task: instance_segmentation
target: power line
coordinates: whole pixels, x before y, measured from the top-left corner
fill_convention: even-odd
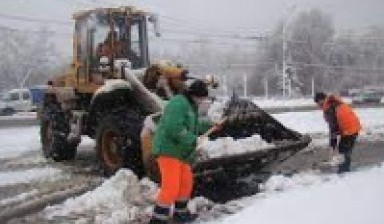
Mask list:
[[[380,72],[384,71],[384,68],[378,67],[374,67],[370,68],[362,67],[341,65],[337,65],[333,66],[334,65],[318,64],[314,63],[296,62],[290,62],[290,64],[295,65],[299,67],[315,67],[331,69],[342,69],[354,71],[365,71]]]
[[[42,23],[46,24],[47,23],[63,25],[67,25],[72,26],[73,24],[72,22],[68,21],[56,20],[52,19],[48,19],[40,18],[30,17],[15,15],[0,14],[0,18],[11,20],[14,20],[26,22],[33,22]]]
[[[354,66],[332,66],[324,64],[319,64],[300,62],[294,62],[289,64],[297,65],[297,67],[315,67],[333,69],[343,69],[351,71],[364,71],[379,72],[383,72],[384,68],[377,67],[371,68],[366,68]],[[257,67],[261,64],[269,64],[271,65],[280,64],[274,61],[255,61],[251,63],[230,63],[226,64],[220,63],[215,65],[220,66],[228,69],[233,68],[239,68],[243,67],[246,68],[253,67]],[[213,65],[208,65],[201,63],[196,63],[194,64],[189,64],[187,65],[194,66],[204,67],[215,66]]]
[[[230,33],[234,31],[233,29],[229,30],[207,24],[206,21],[200,21],[199,23],[195,17],[193,21],[190,20],[179,18],[159,13],[160,16],[165,19],[172,22],[180,24],[184,26],[188,26],[188,25],[185,24],[191,24],[189,25],[191,28],[191,26],[196,28],[197,26],[200,30],[203,26],[205,30],[216,31],[223,32],[225,33],[230,32]],[[239,32],[240,31],[257,31],[259,34],[259,30],[252,28],[246,27],[248,28],[237,28]]]
[[[271,37],[258,35],[241,35],[238,33],[233,33],[220,30],[224,33],[213,33],[212,29],[209,31],[202,29],[190,29],[186,30],[178,29],[167,29],[166,27],[165,31],[170,33],[177,34],[192,35],[196,36],[220,38],[235,39],[247,41],[255,41],[253,40],[262,41],[271,39]],[[30,17],[17,15],[0,14],[0,18],[11,20],[21,21],[26,22],[33,22],[37,23],[48,24],[47,23],[60,25],[73,26],[73,22],[69,21],[50,19]],[[336,37],[335,41],[339,40],[366,41],[380,41],[384,40],[384,38],[369,38],[365,37],[363,38],[349,37],[351,38],[345,37]],[[288,42],[300,44],[300,43],[305,44],[309,42],[307,41],[295,39],[289,39]],[[164,18],[172,18],[172,21],[179,21],[179,23],[184,23],[185,20],[176,19],[173,17],[163,15]],[[341,45],[344,43],[331,42],[327,42],[323,45]],[[377,44],[370,42],[364,42],[367,44]],[[279,36],[278,39],[282,39]]]
[[[243,46],[247,46],[254,50],[258,50],[255,46],[254,44],[247,42],[226,42],[214,40],[198,39],[190,39],[172,38],[151,38],[148,40],[157,42],[160,41],[168,42],[186,44],[207,44],[218,45],[235,46],[239,46],[237,45]]]
[[[209,37],[217,37],[234,39],[255,40],[260,40],[264,37],[258,36],[241,36],[237,34],[221,34],[207,33],[207,31],[201,32],[201,30],[194,30],[199,32],[194,32],[190,30],[186,31],[181,30],[163,29],[171,33],[181,34],[196,35],[204,36]],[[25,16],[13,15],[0,14],[0,18],[11,20],[21,21],[26,22],[30,22],[46,24],[48,23],[53,24],[62,25],[73,26],[73,22],[60,20],[56,20],[40,18],[29,17]]]
[[[72,36],[72,33],[59,32],[55,31],[43,30],[38,31],[38,30],[20,29],[12,28],[4,26],[0,26],[0,30],[11,32],[23,33],[36,34],[48,34],[62,36]]]
[[[168,33],[179,34],[190,35],[204,37],[214,37],[218,38],[237,39],[247,41],[258,41],[263,40],[263,37],[259,36],[244,36],[237,34],[221,34],[203,33],[205,32],[198,33],[188,30],[180,30],[166,29],[162,29],[165,31],[170,32]]]

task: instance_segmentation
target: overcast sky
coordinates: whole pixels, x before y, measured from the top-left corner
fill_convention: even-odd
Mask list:
[[[69,20],[72,12],[80,8],[92,5],[115,4],[113,5],[129,4],[138,5],[155,11],[170,18],[164,20],[174,19],[185,20],[192,25],[211,27],[217,27],[221,29],[242,29],[253,30],[262,33],[266,32],[272,29],[277,22],[289,14],[293,14],[311,7],[317,7],[327,12],[333,17],[336,27],[344,29],[366,27],[372,25],[384,25],[384,0],[129,0],[131,1],[123,0],[0,0],[0,14],[12,14],[54,19],[59,20]],[[9,24],[10,21],[0,17],[1,24]],[[293,6],[297,6],[294,12],[290,12]]]
[[[164,36],[169,35],[164,29],[188,31],[198,33],[202,32],[240,34],[266,35],[275,28],[278,22],[284,18],[293,18],[298,12],[312,8],[318,8],[330,14],[333,19],[337,30],[352,29],[359,31],[373,25],[384,27],[384,0],[0,0],[0,26],[12,27],[18,29],[38,30],[45,26],[50,30],[58,31],[64,35],[55,36],[56,40],[69,55],[71,51],[71,34],[73,27],[71,23],[65,25],[52,23],[49,24],[15,20],[4,17],[4,15],[9,15],[48,19],[70,22],[72,13],[81,9],[102,6],[134,5],[160,14],[160,22]]]

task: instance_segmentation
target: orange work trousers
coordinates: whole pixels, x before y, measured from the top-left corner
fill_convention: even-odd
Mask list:
[[[159,192],[157,196],[157,203],[161,205],[172,205],[175,201],[180,200],[188,200],[191,196],[192,191],[193,187],[193,177],[192,170],[190,165],[179,160],[175,158],[164,156],[159,156],[157,160],[161,175],[161,184]]]

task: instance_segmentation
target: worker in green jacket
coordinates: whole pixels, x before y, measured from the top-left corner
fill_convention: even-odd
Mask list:
[[[187,80],[192,82],[187,84],[183,94],[173,96],[166,106],[157,127],[153,141],[153,154],[157,157],[157,161],[161,175],[161,183],[154,210],[151,219],[150,224],[161,224],[168,223],[170,216],[170,209],[174,205],[173,221],[179,223],[184,223],[193,221],[198,216],[195,214],[191,214],[187,207],[188,201],[191,196],[193,188],[193,175],[191,165],[194,162],[196,151],[195,149],[199,141],[199,135],[208,130],[212,124],[211,122],[202,121],[198,119],[198,105],[208,97],[208,86],[201,80]],[[219,126],[213,126],[218,130]]]

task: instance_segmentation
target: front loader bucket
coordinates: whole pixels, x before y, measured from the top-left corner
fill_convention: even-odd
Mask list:
[[[269,147],[253,151],[223,156],[218,158],[202,159],[195,164],[194,169],[196,174],[201,177],[224,173],[231,176],[244,176],[258,171],[268,166],[273,166],[273,164],[280,163],[293,155],[302,149],[308,146],[311,140],[309,136],[301,134],[286,127],[279,122],[251,101],[242,99],[234,96],[227,104],[223,112],[223,116],[227,117],[227,121],[221,131],[210,136],[212,139],[229,136],[235,139],[245,138],[257,134],[265,141],[274,145]]]
[[[199,177],[206,176],[213,176],[217,174],[222,175],[221,171],[232,177],[246,176],[254,172],[256,172],[264,168],[269,165],[273,164],[280,163],[293,156],[299,151],[304,148],[307,147],[311,140],[311,138],[307,135],[301,135],[297,140],[293,141],[287,141],[282,144],[275,147],[264,148],[264,149],[227,156],[225,156],[218,158],[213,158],[205,160],[201,160],[196,163],[194,167],[195,171]]]

